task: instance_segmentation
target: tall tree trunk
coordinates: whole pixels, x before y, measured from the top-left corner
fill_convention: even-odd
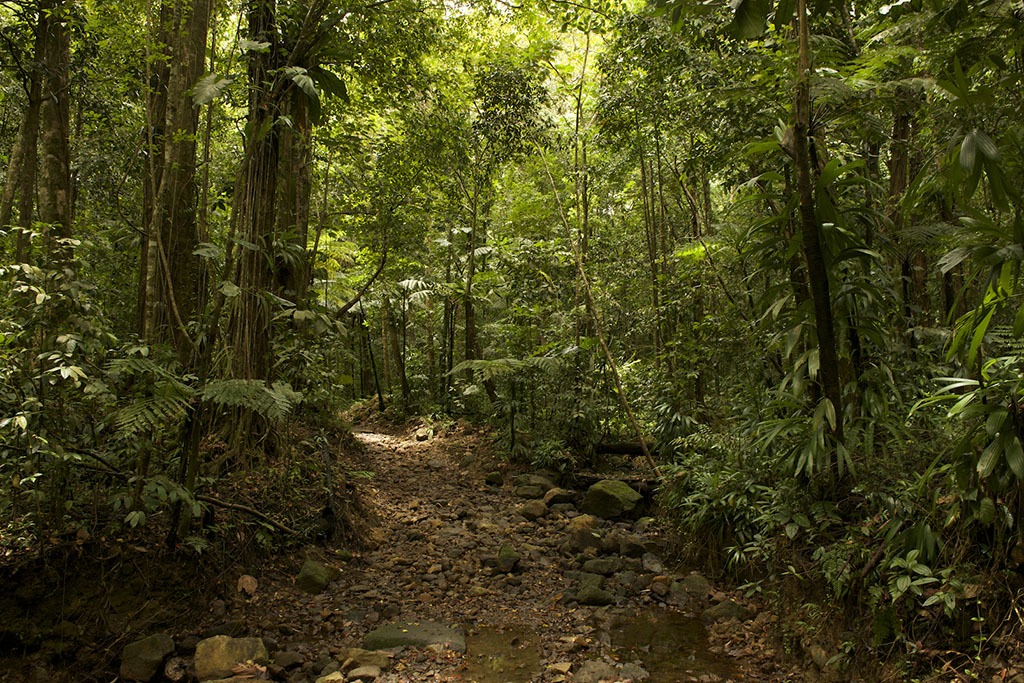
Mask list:
[[[72,235],[69,130],[69,83],[70,49],[69,13],[71,8],[68,0],[41,0],[39,26],[39,60],[43,71],[40,116],[39,154],[41,163],[39,179],[39,219],[46,226],[48,237],[48,250],[51,257],[59,261],[66,261],[70,256],[67,245],[59,240]]]
[[[821,228],[816,215],[810,150],[811,134],[810,85],[811,66],[810,58],[809,21],[807,14],[806,0],[798,0],[797,11],[798,16],[799,48],[797,83],[794,106],[794,136],[793,145],[796,168],[803,251],[807,267],[808,283],[813,305],[820,361],[819,380],[825,398],[831,402],[836,416],[833,434],[837,440],[842,440],[843,424],[843,412],[838,354],[831,300],[828,269],[821,240]],[[836,482],[846,475],[834,452],[830,461],[831,473]]]
[[[277,236],[294,246],[294,252],[277,258],[278,286],[283,297],[301,308],[305,305],[310,277],[310,268],[308,246],[310,214],[310,166],[312,127],[307,96],[299,88],[291,88],[288,104],[291,125],[284,127],[281,133],[280,154],[282,167],[277,230]]]
[[[34,68],[26,76],[25,88],[27,97],[26,109],[12,150],[0,208],[0,230],[11,224],[15,197],[18,199],[17,233],[15,239],[15,257],[17,262],[26,262],[28,258],[33,215],[35,204],[35,190],[38,162],[37,158],[42,79],[38,69]],[[37,37],[36,56],[40,54],[41,37]]]
[[[166,64],[155,64],[150,117],[152,132],[150,195],[151,206],[146,228],[144,270],[140,268],[140,280],[145,280],[141,335],[151,342],[171,342],[182,362],[188,362],[195,347],[186,330],[186,324],[194,312],[197,298],[196,281],[198,270],[194,251],[198,243],[196,199],[197,195],[196,165],[198,113],[189,92],[204,70],[206,43],[209,28],[210,0],[168,0],[161,9],[161,26],[158,33],[166,41],[164,56]]]

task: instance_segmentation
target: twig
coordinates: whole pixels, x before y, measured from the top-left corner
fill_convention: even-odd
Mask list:
[[[286,526],[251,507],[235,503],[226,502],[206,495],[198,494],[194,496],[196,500],[202,501],[222,508],[240,511],[255,517],[260,520],[265,522],[281,532],[294,536],[300,536],[298,532]]]

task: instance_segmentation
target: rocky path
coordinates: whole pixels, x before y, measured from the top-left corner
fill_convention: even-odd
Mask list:
[[[345,551],[312,552],[300,577],[294,573],[303,558],[293,558],[247,584],[244,577],[238,581],[239,594],[226,602],[223,618],[266,646],[271,662],[264,675],[291,683],[459,681],[480,683],[642,681],[657,683],[784,680],[771,670],[771,656],[752,657],[753,643],[770,618],[718,592],[700,574],[670,571],[658,554],[662,544],[647,520],[636,521],[615,507],[636,501],[627,491],[626,501],[560,488],[542,474],[497,472],[470,435],[437,436],[421,431],[407,434],[358,433],[367,457],[362,494],[372,530],[367,548],[350,556]],[[195,669],[207,667],[201,645]]]

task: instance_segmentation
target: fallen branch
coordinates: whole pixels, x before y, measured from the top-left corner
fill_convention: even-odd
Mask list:
[[[240,511],[250,515],[270,525],[276,529],[289,535],[296,536],[300,535],[298,532],[286,526],[251,507],[239,504],[223,501],[210,496],[197,494],[194,499],[222,508]]]

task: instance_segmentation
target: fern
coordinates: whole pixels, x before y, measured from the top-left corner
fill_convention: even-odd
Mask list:
[[[262,381],[228,379],[211,381],[206,385],[201,394],[202,398],[218,406],[240,408],[251,410],[272,421],[278,421],[287,416],[302,399],[302,394],[292,389],[289,383],[277,382],[270,385]]]

